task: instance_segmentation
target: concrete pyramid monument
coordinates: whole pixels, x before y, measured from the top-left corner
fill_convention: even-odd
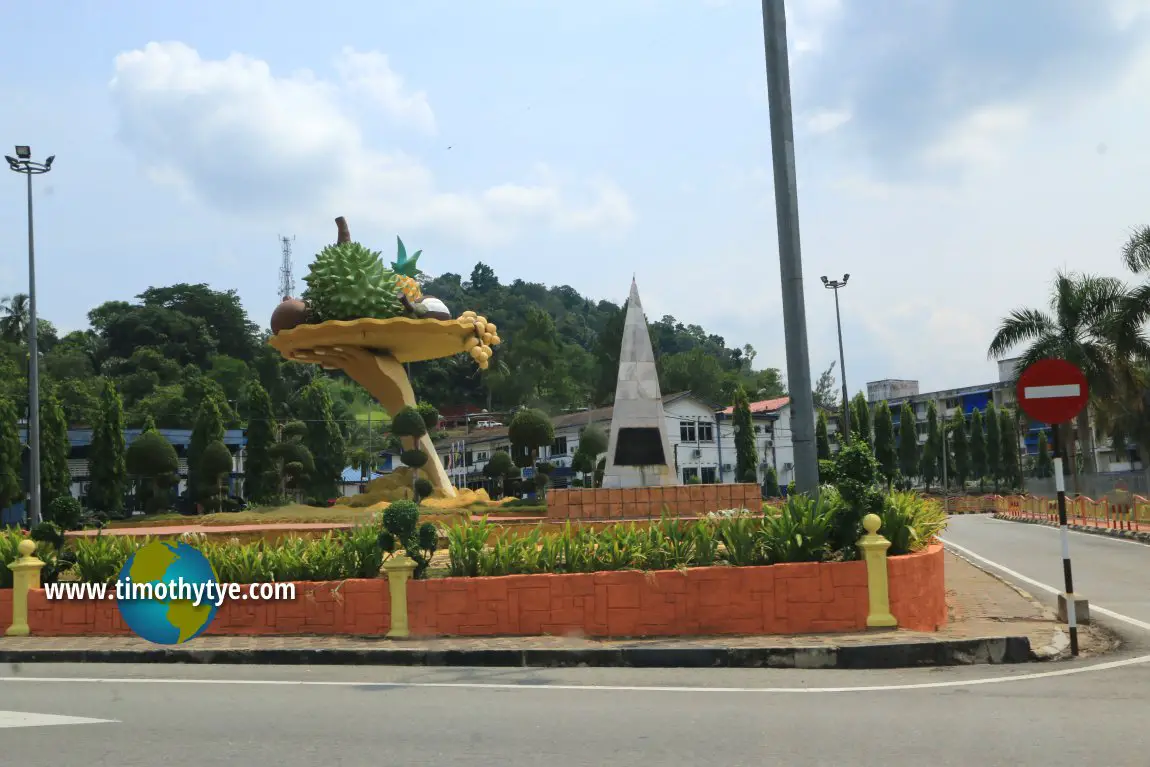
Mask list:
[[[636,283],[633,278],[624,323],[618,375],[603,484],[606,488],[623,488],[679,484],[676,473],[671,464],[672,456],[653,349]]]

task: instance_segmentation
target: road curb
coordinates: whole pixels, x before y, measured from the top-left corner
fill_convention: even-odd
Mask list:
[[[846,646],[742,648],[714,647],[633,647],[573,649],[516,649],[504,648],[436,651],[411,648],[215,649],[152,648],[142,649],[52,649],[0,650],[0,663],[29,663],[239,664],[244,665],[355,665],[457,667],[465,666],[554,668],[558,667],[709,668],[889,669],[914,667],[1024,663],[1033,659],[1029,639],[1021,636]]]
[[[1146,532],[1126,530],[1120,530],[1090,526],[1071,524],[1067,528],[1073,531],[1124,540],[1150,545],[1150,532]],[[993,518],[998,520],[1051,527],[1058,527],[1057,523],[1042,520],[1013,517],[999,513],[994,513]]]

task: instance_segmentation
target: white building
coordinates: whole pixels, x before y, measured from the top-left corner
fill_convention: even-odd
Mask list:
[[[876,402],[911,397],[919,394],[919,382],[915,380],[893,379],[884,379],[884,380],[867,383],[867,396],[868,402]]]
[[[731,483],[735,481],[736,456],[731,408],[722,410],[688,392],[664,396],[663,403],[671,452],[671,464],[681,483]],[[759,463],[759,484],[765,481],[766,468],[773,465],[781,487],[794,480],[794,455],[791,430],[789,397],[751,403]],[[457,486],[481,487],[487,482],[482,470],[492,454],[499,450],[511,452],[506,428],[472,431],[468,434],[449,434],[437,441],[436,448],[448,474]],[[540,456],[558,467],[552,477],[554,487],[566,487],[576,475],[571,469],[571,459],[578,447],[580,431],[589,424],[597,424],[605,433],[609,431],[613,408],[607,407],[558,416],[553,419],[556,442]],[[832,435],[837,429],[833,418],[828,424]]]

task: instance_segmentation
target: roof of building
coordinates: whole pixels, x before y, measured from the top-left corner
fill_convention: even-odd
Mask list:
[[[750,410],[752,414],[772,413],[789,404],[789,397],[781,397],[750,403]],[[732,405],[722,411],[724,415],[732,415],[734,409]]]
[[[459,429],[442,433],[434,443],[438,446],[455,441],[466,439],[468,443],[488,442],[508,438],[508,426],[496,428],[473,430],[469,433]],[[571,426],[607,422],[611,420],[613,413],[613,406],[605,407],[560,415],[551,419],[553,427],[557,429]],[[690,396],[690,391],[663,396],[663,404],[666,405]]]

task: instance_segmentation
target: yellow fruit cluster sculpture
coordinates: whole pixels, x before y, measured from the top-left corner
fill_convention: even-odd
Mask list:
[[[485,317],[479,316],[475,311],[465,311],[458,319],[465,327],[469,326],[474,328],[476,335],[466,340],[464,345],[465,349],[476,362],[481,370],[487,370],[493,352],[491,347],[500,343],[496,325],[487,321]]]

